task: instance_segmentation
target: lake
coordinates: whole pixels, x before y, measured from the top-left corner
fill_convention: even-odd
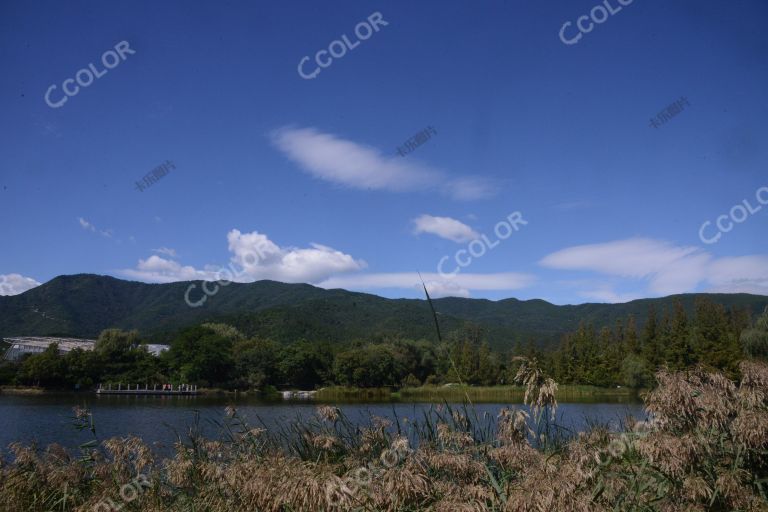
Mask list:
[[[293,421],[313,415],[320,401],[266,401],[253,398],[239,398],[204,395],[198,396],[125,396],[65,393],[32,396],[0,395],[0,446],[5,451],[10,443],[19,441],[26,444],[37,442],[40,447],[54,442],[72,448],[92,439],[90,432],[78,432],[73,425],[73,407],[86,405],[92,410],[99,439],[104,440],[111,437],[133,435],[141,438],[161,453],[167,453],[176,439],[176,431],[183,436],[194,423],[199,412],[201,430],[209,437],[218,437],[221,431],[213,422],[224,420],[227,405],[234,405],[240,414],[252,425],[274,429]],[[645,418],[642,403],[628,399],[623,402],[599,403],[559,403],[556,423],[574,432],[582,431],[594,424],[605,424],[616,430],[629,414],[638,419]],[[422,418],[424,413],[441,404],[418,402],[389,401],[362,403],[335,403],[352,422],[364,424],[374,415],[389,418],[407,418],[411,421]],[[521,404],[503,403],[475,403],[478,417],[495,418],[503,407]]]

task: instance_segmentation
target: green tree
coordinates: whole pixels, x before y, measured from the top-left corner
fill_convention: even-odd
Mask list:
[[[227,386],[233,366],[232,351],[232,340],[218,333],[213,329],[201,326],[196,326],[182,331],[171,343],[170,349],[162,354],[162,358],[168,365],[174,377],[180,382],[196,384],[206,386]]]
[[[280,351],[280,346],[269,339],[255,338],[236,342],[231,350],[234,355],[234,385],[239,388],[261,388],[267,385],[275,385],[280,384],[280,374],[278,366]]]
[[[65,377],[66,367],[63,359],[59,353],[58,343],[51,343],[42,353],[30,355],[24,359],[21,368],[22,379],[26,382],[38,386],[51,387],[64,385],[65,381]]]
[[[483,342],[478,352],[478,365],[474,381],[482,385],[487,386],[493,385],[498,383],[499,378],[501,371],[498,355],[492,352],[487,342]]]
[[[674,301],[672,318],[666,341],[666,361],[670,368],[674,370],[679,370],[684,369],[692,365],[695,361],[690,341],[690,331],[687,316],[684,308],[679,298]]]
[[[65,379],[68,383],[77,387],[89,387],[97,384],[101,379],[101,370],[103,366],[99,355],[93,351],[75,348],[64,356],[65,372]]]
[[[310,389],[332,380],[333,362],[334,354],[331,346],[326,343],[312,343],[305,340],[301,340],[284,348],[282,352],[282,356],[278,364],[285,384],[303,389]]]
[[[653,382],[653,376],[648,367],[645,359],[635,354],[629,354],[623,359],[621,372],[622,374],[622,382],[627,386],[634,389],[647,388],[651,386]]]
[[[348,350],[338,354],[334,363],[334,374],[339,384],[361,387],[399,386],[408,374],[407,369],[403,363],[403,359],[391,345],[383,344],[376,344]]]
[[[733,373],[740,357],[740,350],[736,336],[731,330],[729,321],[724,307],[706,298],[697,298],[695,306],[695,320],[693,331],[692,343],[696,361],[713,367]]]
[[[753,327],[746,329],[742,332],[740,340],[743,348],[743,353],[749,358],[768,360],[768,306],[757,319]]]
[[[636,354],[636,355],[640,353],[640,345],[638,341],[636,322],[634,315],[629,315],[625,332],[625,337],[624,344],[628,353]]]
[[[641,345],[642,345],[641,352],[651,369],[655,371],[662,363],[664,359],[664,354],[661,348],[659,338],[660,334],[657,324],[656,311],[654,305],[650,304],[648,310],[647,319],[643,329]]]
[[[140,339],[137,331],[126,332],[119,329],[109,329],[102,331],[95,344],[94,351],[105,360],[112,361],[120,359],[125,353],[139,345]]]

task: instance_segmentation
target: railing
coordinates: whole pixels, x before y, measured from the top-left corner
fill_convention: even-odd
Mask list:
[[[174,385],[170,384],[155,385],[150,389],[146,383],[143,389],[137,383],[133,389],[129,383],[123,388],[122,383],[118,383],[116,389],[110,382],[106,387],[102,384],[99,385],[96,391],[97,394],[131,394],[144,395],[148,394],[165,395],[193,395],[198,394],[198,389],[197,385],[183,384]]]

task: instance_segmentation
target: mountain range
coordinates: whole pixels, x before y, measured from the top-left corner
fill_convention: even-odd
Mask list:
[[[434,323],[427,301],[419,299],[393,299],[339,289],[324,289],[305,284],[290,284],[266,280],[249,283],[233,283],[220,289],[199,307],[190,307],[184,296],[191,284],[196,284],[194,300],[199,299],[202,282],[181,282],[162,284],[149,284],[90,274],[59,276],[44,284],[16,296],[0,296],[0,337],[50,335],[95,338],[105,328],[136,329],[150,341],[167,342],[179,329],[208,321],[222,321],[233,325],[248,335],[268,336],[277,341],[288,342],[299,339],[336,342],[379,339],[388,335],[416,339],[436,339]],[[433,300],[444,335],[469,323],[481,326],[492,346],[499,349],[509,348],[516,342],[532,341],[539,345],[555,341],[564,333],[575,330],[581,320],[601,328],[633,314],[639,326],[643,325],[650,304],[654,305],[659,315],[679,298],[688,312],[692,313],[696,298],[704,296],[727,307],[749,308],[754,316],[768,306],[768,296],[745,294],[683,294],[660,298],[642,299],[620,304],[587,303],[578,305],[557,305],[538,299],[524,301],[512,298],[496,301],[466,298],[442,298]]]

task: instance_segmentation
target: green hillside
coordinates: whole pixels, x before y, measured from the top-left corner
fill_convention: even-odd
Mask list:
[[[229,322],[248,334],[261,334],[283,343],[301,338],[336,342],[357,339],[368,340],[396,336],[414,339],[435,337],[428,305],[423,299],[387,299],[373,295],[342,290],[326,290],[308,285],[261,281],[246,284],[234,283],[222,288],[201,307],[191,308],[183,298],[190,283],[149,284],[121,280],[112,277],[82,274],[59,277],[17,296],[0,297],[0,336],[51,335],[95,337],[105,328],[136,329],[153,340],[164,340],[183,327],[213,320]],[[651,303],[659,312],[669,308],[678,296],[688,312],[692,313],[695,297],[704,295],[725,307],[749,308],[754,315],[768,306],[768,297],[745,294],[688,294],[655,299],[644,299],[622,304],[589,304],[558,306],[542,300],[521,301],[516,299],[493,301],[482,299],[446,298],[434,300],[443,330],[447,333],[470,321],[483,327],[491,345],[497,348],[510,347],[514,342],[532,339],[537,343],[557,340],[561,334],[575,330],[581,320],[599,327],[610,325],[633,314],[641,327]]]

